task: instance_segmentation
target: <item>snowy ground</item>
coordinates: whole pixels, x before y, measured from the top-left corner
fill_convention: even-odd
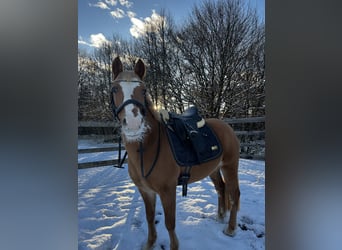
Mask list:
[[[241,196],[240,210],[238,214],[238,228],[236,236],[232,238],[224,235],[222,231],[226,225],[216,221],[217,197],[213,184],[208,177],[200,181],[189,185],[187,198],[181,196],[181,187],[177,187],[177,205],[176,230],[179,240],[181,250],[233,249],[237,250],[260,249],[265,249],[265,161],[246,160],[240,159],[239,173]],[[144,205],[139,193],[130,179],[125,164],[125,169],[119,169],[109,166],[78,170],[78,206],[79,228],[78,236],[79,240],[78,249],[121,250],[131,250],[140,249],[147,239],[147,224],[145,218]],[[164,217],[161,203],[158,197],[156,209],[156,225],[158,236],[155,249],[169,249],[169,240],[167,231],[164,225]],[[92,154],[79,154],[79,162],[110,159],[114,157],[112,153],[96,153]],[[102,144],[80,140],[78,148],[105,146]]]

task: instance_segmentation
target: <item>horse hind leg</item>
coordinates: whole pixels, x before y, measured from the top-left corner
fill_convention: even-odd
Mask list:
[[[234,236],[237,226],[237,211],[239,210],[240,202],[240,193],[238,177],[238,161],[237,161],[231,164],[223,164],[221,170],[224,178],[225,186],[225,196],[226,208],[231,211],[230,212],[228,224],[225,230],[224,231],[225,234],[229,236]]]
[[[219,169],[215,171],[210,175],[210,178],[212,181],[214,185],[217,192],[218,198],[218,204],[217,219],[222,222],[223,222],[225,214],[227,210],[226,204],[225,199],[226,201],[225,192],[225,184],[224,184],[220,170]]]

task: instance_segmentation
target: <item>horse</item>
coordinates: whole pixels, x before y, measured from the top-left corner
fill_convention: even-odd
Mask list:
[[[112,75],[113,79],[111,95],[113,110],[121,125],[121,134],[128,156],[128,170],[130,177],[139,191],[144,202],[147,222],[148,222],[148,237],[143,249],[153,249],[157,236],[155,225],[155,215],[156,195],[159,195],[164,210],[165,224],[168,231],[170,243],[170,249],[175,250],[179,249],[179,242],[175,230],[176,190],[179,176],[183,170],[176,162],[171,151],[166,132],[166,128],[162,123],[160,115],[153,106],[151,99],[146,90],[144,79],[146,71],[145,63],[140,59],[135,63],[134,70],[124,71],[120,57],[116,57],[112,63]],[[218,195],[218,208],[217,217],[222,222],[226,213],[230,210],[229,220],[223,232],[230,237],[235,235],[237,224],[237,211],[239,210],[240,194],[238,175],[239,149],[239,142],[232,128],[221,120],[212,118],[204,120],[215,133],[222,146],[222,152],[219,157],[191,168],[189,183],[198,181],[208,176],[213,182]]]

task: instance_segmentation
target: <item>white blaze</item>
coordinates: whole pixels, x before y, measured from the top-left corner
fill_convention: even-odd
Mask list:
[[[140,112],[139,112],[135,116],[133,112],[134,106],[133,104],[129,104],[124,107],[125,111],[125,116],[126,122],[127,124],[122,127],[123,133],[125,134],[127,141],[139,141],[143,139],[144,134],[147,129],[147,127]],[[139,86],[141,82],[123,82],[125,83],[120,83],[123,93],[123,102],[132,98],[135,88]]]
[[[134,93],[135,88],[139,86],[140,83],[138,82],[123,82],[125,83],[120,83],[123,93],[123,102],[127,101],[127,100],[131,99]],[[134,117],[134,115],[132,111],[134,107],[134,105],[133,104],[129,104],[125,106],[125,116],[127,123],[128,130],[129,129],[138,129],[133,125],[137,125],[137,122],[135,118],[137,118],[140,114],[137,117]],[[140,118],[142,118],[141,115]]]

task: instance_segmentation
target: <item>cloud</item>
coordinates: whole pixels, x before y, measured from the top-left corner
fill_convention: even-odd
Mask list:
[[[141,35],[145,33],[144,24],[144,22],[139,19],[138,19],[134,17],[130,18],[130,19],[132,23],[132,27],[131,25],[130,31],[131,35],[136,38],[140,37]]]
[[[80,37],[78,41],[78,44],[88,45],[89,46],[87,42],[84,41],[82,37]]]
[[[158,32],[158,27],[161,23],[165,21],[164,17],[161,16],[153,10],[152,9],[152,14],[150,17],[146,17],[143,21],[134,17],[130,17],[132,24],[131,29],[130,27],[130,32],[133,37],[137,38],[143,35],[147,32]]]
[[[110,41],[108,41],[102,33],[97,33],[99,34],[94,34],[90,35],[90,42],[86,42],[82,37],[79,38],[78,43],[79,44],[87,45],[88,46],[98,48],[104,43],[110,43]]]
[[[121,5],[127,7],[125,8],[130,8],[133,4],[134,3],[127,0],[119,0]]]
[[[103,9],[110,9],[107,5],[106,3],[102,2],[98,2],[95,4],[89,4],[89,6],[96,7]]]
[[[125,12],[121,9],[117,8],[115,11],[111,11],[110,13],[113,17],[114,18],[123,18],[125,16]]]
[[[127,16],[130,18],[134,18],[136,15],[136,13],[131,11],[127,11]]]
[[[106,3],[111,6],[116,6],[117,4],[117,0],[105,0]]]
[[[99,1],[95,4],[93,4],[89,3],[89,6],[92,7],[97,7],[103,9],[109,9],[110,11],[110,7],[107,6],[116,6],[118,4],[118,0],[105,0],[103,1]],[[134,3],[127,0],[119,0],[121,6],[123,6],[127,8],[128,10],[131,6],[132,7],[133,4]]]
[[[109,42],[102,33],[97,33],[99,34],[93,34],[90,36],[90,40],[92,45],[93,46],[98,48],[99,47],[104,43],[109,43]]]

